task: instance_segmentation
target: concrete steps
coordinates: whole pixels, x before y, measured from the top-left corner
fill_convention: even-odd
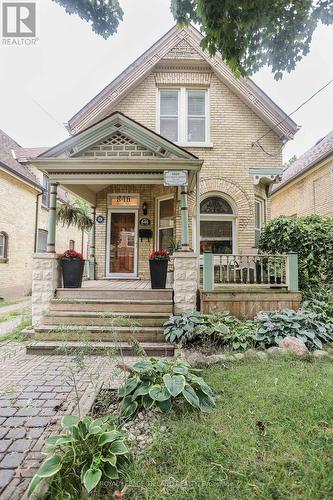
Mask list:
[[[97,288],[63,289],[56,289],[56,297],[50,301],[49,310],[43,317],[40,324],[26,334],[34,341],[27,349],[27,353],[59,354],[59,346],[70,344],[73,348],[78,349],[83,345],[87,345],[93,348],[94,353],[102,354],[107,347],[118,349],[125,350],[127,355],[138,355],[133,346],[138,344],[150,355],[174,355],[174,346],[165,343],[163,325],[173,311],[173,289],[154,290],[150,289],[107,289]]]
[[[79,352],[91,355],[105,355],[109,352],[113,355],[117,354],[124,356],[140,356],[140,351],[134,346],[129,343],[101,342],[91,342],[87,343],[77,342],[45,341],[41,341],[33,343],[26,347],[27,354],[40,355],[70,355]],[[140,350],[144,350],[147,355],[161,357],[174,355],[174,345],[163,343],[154,343],[142,342],[140,345]]]

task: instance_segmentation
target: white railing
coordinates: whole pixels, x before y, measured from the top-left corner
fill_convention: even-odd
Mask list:
[[[209,252],[205,252],[200,262],[202,269],[200,273],[204,290],[209,291],[220,285],[261,285],[275,287],[285,287],[293,291],[297,291],[298,287],[297,274],[298,276],[297,254],[273,255],[227,255],[213,254]]]

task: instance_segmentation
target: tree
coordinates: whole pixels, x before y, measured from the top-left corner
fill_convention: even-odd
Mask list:
[[[227,64],[237,76],[250,75],[269,64],[276,80],[281,79],[283,71],[291,72],[297,64],[309,51],[313,34],[319,22],[328,25],[333,23],[333,0],[187,0],[171,0],[171,11],[178,24],[184,26],[192,22],[198,25],[203,34],[202,47],[212,55],[219,51]],[[63,6],[69,14],[77,13],[82,19],[92,23],[92,30],[106,38],[114,34],[123,18],[123,12],[117,0],[52,0]]]

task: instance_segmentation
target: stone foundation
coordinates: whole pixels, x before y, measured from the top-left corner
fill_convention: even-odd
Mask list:
[[[198,255],[191,252],[187,253],[183,253],[179,252],[174,254],[171,258],[174,265],[174,308],[175,314],[190,312],[197,309],[198,272],[199,270],[199,259]]]
[[[59,259],[60,255],[49,253],[40,253],[34,255],[33,260],[32,283],[32,325],[35,325],[39,323],[44,313],[48,308],[50,299],[54,297],[55,289],[61,286],[61,276],[60,263]]]

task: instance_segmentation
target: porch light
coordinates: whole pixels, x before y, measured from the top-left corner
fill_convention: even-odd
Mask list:
[[[147,202],[143,202],[142,207],[143,215],[147,215],[148,211],[148,206]]]

